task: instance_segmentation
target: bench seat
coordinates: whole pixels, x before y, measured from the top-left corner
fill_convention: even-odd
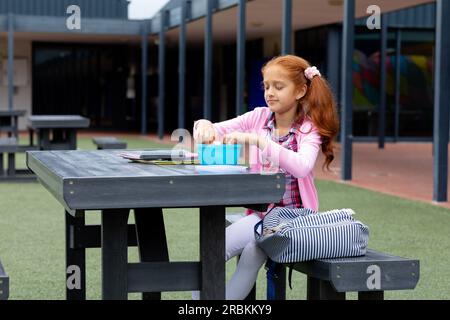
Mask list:
[[[9,278],[4,269],[0,259],[0,300],[7,300],[9,296]]]
[[[17,138],[13,137],[9,137],[7,138],[0,138],[0,177],[2,177],[6,174],[9,176],[14,176],[15,174],[15,153],[18,152],[18,142]],[[3,155],[5,152],[8,156],[8,168],[7,172],[5,172],[3,164]]]
[[[127,147],[127,143],[119,140],[115,137],[99,137],[91,139],[95,145],[96,145],[98,150],[107,149],[126,149]]]
[[[13,137],[9,137],[7,138],[0,138],[0,152],[3,153],[14,153],[18,151],[18,143],[17,138]]]
[[[293,264],[293,270],[301,272],[307,275],[308,283],[308,299],[345,299],[345,292],[359,292],[359,299],[382,299],[384,290],[399,290],[414,289],[417,284],[419,279],[420,265],[418,260],[400,257],[389,254],[368,249],[366,255],[358,257],[321,259]]]

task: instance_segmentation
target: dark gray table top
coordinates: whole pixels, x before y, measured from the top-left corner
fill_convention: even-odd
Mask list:
[[[122,151],[113,150],[80,151],[74,150],[68,151],[27,151],[27,167],[37,175],[39,180],[69,211],[78,210],[93,210],[119,208],[172,207],[193,207],[215,205],[237,206],[242,205],[278,202],[282,198],[284,191],[284,173],[260,174],[259,172],[225,171],[214,173],[206,171],[204,166],[184,165],[159,165],[138,163],[132,162],[119,156]]]
[[[26,110],[0,110],[0,117],[17,116],[22,116],[26,114]]]
[[[35,129],[44,128],[85,128],[89,127],[90,121],[89,119],[78,115],[33,115],[28,117],[29,123],[31,127]]]

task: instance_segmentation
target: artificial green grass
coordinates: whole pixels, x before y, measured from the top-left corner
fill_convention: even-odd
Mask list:
[[[369,247],[373,249],[420,260],[420,280],[415,290],[389,291],[385,293],[385,299],[448,299],[450,295],[450,282],[448,275],[450,260],[450,210],[429,204],[399,198],[365,190],[340,183],[325,181],[317,181],[321,210],[349,207],[355,210],[357,219],[362,221],[370,227]],[[64,212],[62,207],[44,187],[37,183],[0,183],[0,258],[4,267],[10,278],[10,299],[65,299],[65,277]],[[198,209],[170,209],[164,211],[170,258],[174,261],[194,261],[198,259]],[[87,267],[87,299],[101,299],[100,249],[87,249],[86,261]],[[287,299],[306,299],[306,276],[293,272],[293,290],[287,289]],[[158,146],[146,140],[138,138],[128,138],[128,148],[148,148]],[[261,268],[257,285],[257,299],[265,299],[265,270]],[[165,292],[162,299],[190,299],[190,292]],[[86,212],[86,222],[90,224],[99,223],[100,219],[98,212]],[[94,149],[90,139],[79,139],[79,149]],[[227,279],[231,276],[235,266],[234,258],[227,263]],[[129,261],[137,261],[137,248],[129,248]],[[140,294],[130,294],[129,299],[138,299]],[[232,208],[229,212],[240,212],[244,208]],[[355,299],[357,294],[351,293],[348,298]]]

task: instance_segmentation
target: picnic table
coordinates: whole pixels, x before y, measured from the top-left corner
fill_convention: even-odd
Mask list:
[[[37,175],[38,179],[65,208],[67,282],[66,291],[67,299],[85,299],[86,286],[85,279],[85,248],[101,247],[102,261],[102,299],[127,299],[127,292],[144,292],[144,298],[160,298],[161,291],[178,291],[201,290],[200,299],[225,299],[225,207],[241,206],[264,209],[269,203],[280,201],[284,192],[284,173],[262,174],[258,172],[237,170],[216,172],[205,170],[206,166],[186,165],[160,165],[131,162],[119,156],[120,151],[113,150],[79,151],[27,151],[27,165]],[[200,212],[200,261],[188,262],[169,262],[162,209],[198,207]],[[99,210],[101,214],[101,226],[85,226],[84,214],[88,210]],[[127,263],[127,245],[138,245],[140,263]],[[130,209],[135,212],[135,225],[127,225]],[[81,277],[73,281],[76,271]]]
[[[76,134],[78,129],[89,127],[90,122],[89,119],[78,115],[33,115],[28,118],[30,128],[38,133],[38,138],[37,145],[39,150],[72,150],[76,149],[77,143]]]
[[[17,139],[18,137],[18,119],[20,116],[24,116],[26,114],[26,110],[0,110],[0,132],[7,132],[8,136],[9,137],[13,137]]]
[[[22,180],[25,179],[34,178],[30,175],[28,170],[18,169],[15,167],[16,153],[25,151],[30,147],[28,146],[19,144],[19,117],[26,115],[26,110],[1,110],[0,113],[0,181]],[[3,160],[6,156],[8,160],[8,169],[4,170]],[[4,131],[7,136],[1,136]]]

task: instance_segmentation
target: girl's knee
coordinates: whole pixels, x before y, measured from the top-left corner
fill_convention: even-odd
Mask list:
[[[261,248],[257,245],[256,241],[250,241],[245,247],[242,253],[241,258],[245,256],[246,258],[254,260],[259,262],[261,261],[265,261],[267,257],[267,256]]]
[[[225,236],[226,240],[225,256],[226,262],[233,257],[241,254],[243,250],[249,243],[254,241],[254,225],[260,220],[258,216],[254,215],[250,215],[243,218],[234,223],[226,228]]]
[[[245,247],[244,250],[253,251],[262,251],[260,247],[257,245],[256,241],[252,240],[254,241],[250,241]]]

